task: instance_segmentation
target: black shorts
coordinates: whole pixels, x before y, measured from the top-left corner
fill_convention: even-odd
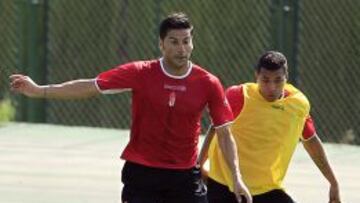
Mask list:
[[[210,178],[209,177],[207,182],[208,190],[208,199],[209,203],[237,203],[236,197],[234,193],[229,190],[227,186],[221,184]],[[275,189],[265,193],[253,196],[253,203],[295,203],[289,195],[284,192],[284,191],[279,189]],[[246,201],[244,197],[242,202],[246,203]]]
[[[195,167],[194,168],[182,170],[154,168],[145,166],[126,161],[122,171],[122,181],[124,185],[122,192],[122,201],[129,203],[203,203],[207,203],[206,186],[201,179],[200,169]]]

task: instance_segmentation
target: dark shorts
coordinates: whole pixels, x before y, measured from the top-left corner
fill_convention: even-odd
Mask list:
[[[154,168],[141,165],[126,161],[122,171],[122,181],[124,185],[122,193],[122,201],[129,203],[203,203],[207,203],[206,187],[201,178],[200,170],[197,168],[183,170]]]
[[[229,190],[228,187],[219,183],[214,180],[209,178],[207,182],[208,190],[208,199],[209,203],[237,203],[236,197],[234,193]],[[289,195],[284,192],[284,191],[279,189],[275,189],[265,193],[253,196],[253,203],[295,203]],[[245,203],[246,201],[243,197],[243,202]]]

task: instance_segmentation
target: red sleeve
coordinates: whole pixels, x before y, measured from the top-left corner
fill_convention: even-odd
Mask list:
[[[314,123],[312,117],[309,115],[306,119],[304,127],[302,136],[303,140],[306,140],[314,136],[316,132]]]
[[[138,88],[139,74],[140,66],[137,62],[134,62],[125,64],[116,67],[107,71],[101,73],[97,76],[96,80],[96,84],[100,92],[105,93],[117,93],[121,92],[125,90],[134,89]]]
[[[214,126],[217,127],[232,121],[233,119],[231,110],[228,102],[225,96],[225,93],[223,87],[220,82],[216,77],[212,81],[210,95],[210,99],[208,104],[209,110],[210,115]]]
[[[240,114],[244,104],[244,98],[243,89],[242,85],[236,85],[238,86],[233,86],[229,87],[226,91],[226,96],[232,111],[234,119],[235,118]]]

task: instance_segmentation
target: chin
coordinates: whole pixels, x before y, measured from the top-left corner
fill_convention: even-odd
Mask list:
[[[188,60],[184,61],[176,63],[176,66],[181,67],[187,66],[188,64]]]
[[[266,100],[270,102],[272,102],[276,100],[276,98],[274,97],[268,97]]]

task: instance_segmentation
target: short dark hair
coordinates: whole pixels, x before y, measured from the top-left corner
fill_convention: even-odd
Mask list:
[[[259,58],[255,68],[258,73],[262,68],[267,70],[274,71],[275,71],[279,69],[284,69],[285,73],[289,72],[288,71],[287,59],[286,58],[281,52],[275,51],[267,51]]]
[[[191,23],[189,18],[185,13],[181,12],[175,12],[177,13],[172,13],[169,15],[161,22],[159,30],[160,39],[164,39],[169,31],[173,29],[191,29],[191,35],[193,32],[193,26]]]

